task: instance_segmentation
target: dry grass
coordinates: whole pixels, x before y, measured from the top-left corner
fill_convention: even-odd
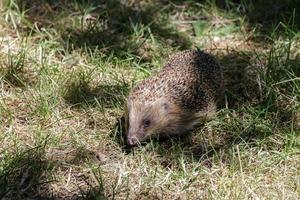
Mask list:
[[[207,1],[203,3],[168,1],[112,1],[108,3],[72,1],[20,1],[7,0],[0,2],[0,199],[298,199],[300,195],[300,139],[299,132],[300,94],[299,25],[296,16],[287,14],[273,23],[280,25],[274,28],[265,26],[266,21],[255,21],[253,16],[246,14],[254,8],[228,1],[224,6]],[[168,139],[164,141],[152,141],[145,145],[129,150],[124,145],[119,124],[123,111],[123,103],[129,91],[136,83],[158,70],[163,64],[168,54],[182,49],[199,47],[215,55],[223,66],[226,86],[227,106],[219,112],[217,117],[186,137]],[[284,13],[294,4],[291,0],[287,5],[277,8]],[[269,20],[265,15],[262,20]]]

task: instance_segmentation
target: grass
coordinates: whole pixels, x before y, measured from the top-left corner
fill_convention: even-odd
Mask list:
[[[299,6],[295,0],[278,1],[243,1],[239,4],[234,1],[107,1],[37,1],[5,0],[0,3],[0,199],[298,199],[300,195],[300,107]],[[197,47],[214,54],[223,67],[226,90],[226,106],[220,110],[217,117],[187,136],[160,141],[154,140],[145,145],[132,149],[127,149],[122,139],[122,124],[123,104],[131,88],[139,82],[161,68],[170,53]]]

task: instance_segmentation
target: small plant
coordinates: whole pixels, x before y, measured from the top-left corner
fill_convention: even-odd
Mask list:
[[[71,78],[70,82],[68,82],[67,87],[68,87],[65,93],[65,99],[69,102],[76,105],[76,104],[87,103],[92,99],[94,95],[90,86],[91,78],[90,74],[85,73],[87,72],[81,71],[79,73]]]
[[[24,50],[22,50],[15,54],[16,55],[9,53],[7,56],[7,58],[5,62],[0,63],[1,64],[0,68],[2,72],[2,79],[3,79],[9,83],[18,87],[23,87],[26,85],[26,81],[27,81],[24,75],[24,71],[26,59],[26,54]]]

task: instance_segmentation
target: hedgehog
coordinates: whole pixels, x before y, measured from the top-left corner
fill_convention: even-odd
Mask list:
[[[140,82],[129,94],[125,106],[125,131],[127,143],[131,147],[147,141],[153,138],[185,134],[215,116],[217,110],[223,99],[223,78],[221,68],[219,64],[213,56],[198,49],[192,49],[179,52],[171,55],[163,68],[152,76]]]

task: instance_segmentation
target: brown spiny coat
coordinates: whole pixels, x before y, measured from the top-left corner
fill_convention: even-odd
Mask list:
[[[220,66],[212,56],[199,50],[187,50],[182,52],[176,53],[170,56],[167,63],[161,71],[138,84],[131,92],[127,100],[125,117],[127,128],[126,127],[127,141],[129,145],[135,145],[148,139],[155,136],[161,136],[185,133],[214,114],[219,103],[223,96],[223,83],[222,74]]]

